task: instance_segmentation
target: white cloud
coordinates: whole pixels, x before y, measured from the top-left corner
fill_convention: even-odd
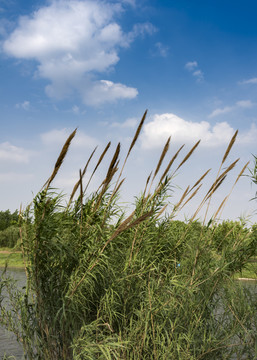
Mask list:
[[[41,138],[42,142],[46,145],[55,145],[62,146],[65,142],[72,131],[71,129],[64,128],[64,129],[57,130],[59,129],[54,129],[48,132],[41,134]],[[72,142],[72,146],[79,148],[92,148],[98,145],[99,143],[95,138],[91,137],[80,131],[78,131],[75,137]]]
[[[195,77],[197,82],[202,82],[204,79],[204,75],[202,71],[202,70],[199,69],[198,64],[196,61],[191,61],[193,62],[188,62],[185,64],[185,68]]]
[[[126,34],[115,20],[115,16],[123,11],[121,3],[108,3],[102,0],[95,1],[89,0],[52,0],[48,6],[42,7],[29,16],[20,17],[18,25],[3,44],[3,49],[8,55],[22,59],[34,59],[39,63],[36,76],[47,79],[51,82],[45,89],[48,96],[62,99],[74,91],[78,92],[86,104],[95,105],[107,101],[111,101],[121,98],[131,99],[137,95],[137,90],[121,84],[108,83],[104,80],[96,81],[95,77],[116,65],[119,60],[118,52],[120,47],[127,47],[138,36],[142,36],[153,33],[156,29],[151,23],[136,24],[131,31]],[[95,94],[99,92],[98,100],[94,101],[90,95],[92,90]],[[107,89],[110,95],[106,94]]]
[[[115,122],[111,124],[111,127],[122,128],[135,128],[138,123],[138,119],[134,118],[130,118],[128,119],[122,123]]]
[[[211,118],[224,114],[228,113],[232,111],[233,111],[234,107],[228,106],[227,106],[223,108],[218,108],[213,111],[209,116],[209,118]]]
[[[152,52],[152,55],[155,56],[167,57],[169,49],[169,48],[170,47],[166,46],[160,42],[158,42],[155,44],[155,48]]]
[[[0,183],[8,183],[8,184],[12,183],[17,184],[17,178],[19,182],[26,182],[32,179],[33,178],[33,174],[27,173],[22,173],[8,172],[6,173],[0,173]]]
[[[252,108],[255,104],[250,100],[242,100],[240,101],[239,101],[235,104],[239,107],[246,108]]]
[[[105,80],[101,80],[93,83],[91,88],[89,87],[84,90],[83,96],[85,104],[89,105],[93,105],[95,106],[105,102],[112,102],[118,99],[131,99],[137,96],[138,92],[136,88],[131,88],[119,83],[114,83],[110,81]]]
[[[131,32],[129,32],[127,38],[129,42],[133,41],[136,37],[140,36],[143,37],[148,34],[151,35],[157,31],[157,28],[150,23],[149,22],[147,23],[143,23],[135,24]]]
[[[257,133],[257,128],[255,124],[252,124],[249,130],[244,132],[244,133],[239,134],[238,142],[242,144],[248,145],[249,144],[254,144],[256,143]]]
[[[257,78],[250,78],[250,79],[239,82],[239,84],[257,84]]]
[[[198,63],[195,61],[191,61],[193,62],[188,62],[185,64],[185,68],[190,71],[192,71],[198,67]]]
[[[234,111],[239,108],[245,108],[243,109],[252,108],[255,104],[250,100],[240,100],[242,101],[237,101],[234,106],[227,106],[223,108],[218,108],[213,111],[212,112],[208,117],[211,118],[228,113]]]
[[[29,156],[30,156],[29,152],[22,148],[14,146],[8,142],[5,142],[0,144],[0,161],[8,161],[19,163],[28,163],[29,161]]]
[[[201,70],[197,70],[193,72],[193,76],[196,77],[197,81],[199,82],[203,81],[204,78],[203,73]]]
[[[154,115],[153,120],[147,123],[144,127],[142,137],[142,147],[147,149],[161,147],[163,146],[169,136],[171,136],[172,142],[181,143],[192,144],[201,139],[201,147],[217,147],[226,144],[228,144],[235,131],[227,122],[220,122],[212,126],[209,122],[204,121],[198,122],[193,122],[185,120],[171,113],[164,113],[166,114]],[[253,125],[249,131],[239,135],[238,142],[244,144],[248,144],[255,141],[257,134],[257,128]]]
[[[80,110],[78,106],[76,105],[75,104],[72,108],[72,112],[76,114],[79,114],[80,112]]]
[[[20,108],[26,111],[28,111],[30,108],[30,102],[28,101],[24,101],[23,103],[19,103],[14,106],[19,109],[20,109]]]

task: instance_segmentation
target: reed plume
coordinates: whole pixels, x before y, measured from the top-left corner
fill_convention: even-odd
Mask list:
[[[174,206],[172,213],[172,215],[177,211],[180,205],[181,205],[188,193],[190,186],[188,186],[182,195],[180,199]]]
[[[130,223],[128,223],[127,219],[121,224],[106,243],[102,249],[101,252],[101,254],[109,243],[111,241],[116,237],[122,232],[138,225],[144,221],[148,218],[153,215],[153,211],[149,211],[140,216],[132,222]]]
[[[214,216],[214,219],[216,219],[218,215],[223,209],[233,190],[235,186],[239,180],[241,176],[242,176],[250,162],[248,161],[243,167],[241,171],[239,173],[231,189],[229,194],[225,197],[219,207]]]
[[[212,169],[208,169],[199,179],[195,184],[191,187],[190,192],[197,186],[198,186],[198,185],[206,176],[210,171]]]
[[[219,181],[215,182],[207,194],[206,197],[205,201],[209,199],[216,191],[224,181],[227,176],[228,175],[224,175],[224,176],[219,178]]]
[[[201,183],[191,195],[185,202],[181,208],[182,209],[193,197],[197,194],[199,190],[202,186],[202,185]],[[189,193],[191,191],[190,189]]]
[[[239,160],[239,158],[237,159],[227,167],[227,169],[223,171],[223,172],[214,182],[208,191],[206,195],[207,197],[207,194],[209,199],[209,194],[212,195],[212,194],[215,190],[213,189],[216,187],[217,183],[218,183],[222,180],[220,179],[224,179],[224,176],[235,167],[236,164]]]
[[[115,185],[114,192],[116,191],[116,187],[118,186],[119,181],[122,174],[128,158],[140,134],[146,117],[148,110],[146,110],[138,126],[132,141],[127,154],[125,158],[124,162]]]
[[[177,171],[190,157],[198,146],[199,145],[201,140],[199,140],[192,148],[185,157],[176,169],[174,173],[177,172]]]
[[[159,184],[162,183],[162,182],[168,173],[175,160],[179,154],[182,149],[183,149],[184,145],[184,143],[178,150],[172,158],[169,163],[165,170],[160,179]]]
[[[224,163],[230,152],[232,147],[234,144],[235,143],[238,132],[238,130],[236,130],[236,131],[232,138],[231,139],[229,144],[226,150],[222,160],[221,167],[223,163]]]
[[[169,137],[164,147],[161,155],[157,165],[156,169],[154,173],[153,179],[154,179],[159,171],[159,170],[166,155],[169,148],[170,141],[171,137]]]
[[[121,146],[119,142],[116,148],[115,152],[108,169],[106,177],[102,184],[108,183],[110,182],[110,178],[112,178],[113,174],[113,170],[115,167],[120,151],[120,148]]]
[[[166,155],[169,148],[169,145],[171,137],[170,136],[165,144],[162,152],[158,162],[153,176],[152,179],[148,192],[147,197],[149,196],[154,180],[157,174],[158,173],[164,159]],[[156,190],[155,195],[161,188],[161,186],[157,186],[157,192]]]
[[[85,166],[81,175],[81,177],[74,186],[71,194],[70,197],[68,205],[68,208],[71,203],[78,188],[80,186],[80,182],[81,180],[84,176],[87,170],[89,164],[97,148],[96,146],[95,148],[91,154]]]
[[[120,151],[120,143],[118,143],[114,154],[108,169],[107,174],[104,180],[100,186],[99,187],[97,191],[97,193],[102,186],[102,189],[99,195],[98,194],[98,199],[94,208],[94,212],[97,209],[100,204],[101,200],[107,189],[115,174],[118,170],[119,161],[118,158]]]
[[[58,172],[60,168],[67,153],[70,146],[71,142],[75,135],[77,130],[77,127],[70,135],[67,139],[63,147],[55,164],[54,169],[50,177],[44,185],[46,191],[47,191],[51,183],[54,179]]]
[[[108,143],[104,150],[99,158],[99,159],[93,171],[85,188],[84,192],[86,192],[89,185],[97,169],[101,163],[105,156],[111,144],[111,142],[108,142]]]

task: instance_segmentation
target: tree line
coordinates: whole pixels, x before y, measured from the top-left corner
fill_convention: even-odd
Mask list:
[[[16,246],[18,242],[19,238],[19,223],[18,225],[19,217],[18,210],[15,210],[12,214],[9,209],[5,211],[0,211],[0,247],[5,247],[12,248]]]

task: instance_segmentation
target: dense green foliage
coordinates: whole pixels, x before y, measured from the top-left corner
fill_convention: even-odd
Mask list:
[[[19,226],[17,225],[11,225],[4,230],[0,231],[0,248],[3,247],[13,248],[18,244],[20,235],[19,234]]]
[[[255,336],[254,329],[256,325],[256,302],[231,279],[256,252],[257,236],[237,223],[229,222],[210,229],[197,222],[187,223],[166,219],[156,220],[154,215],[149,216],[145,221],[124,231],[108,243],[122,221],[119,215],[116,225],[112,225],[106,220],[106,207],[109,197],[103,198],[96,214],[91,208],[97,198],[88,198],[80,209],[80,199],[70,211],[64,211],[58,197],[42,192],[35,198],[33,213],[27,212],[23,232],[23,244],[28,264],[28,286],[26,294],[17,293],[13,296],[21,316],[21,323],[8,323],[23,341],[25,350],[29,359],[212,359],[227,357],[232,354],[252,356]],[[222,251],[215,251],[221,233],[229,240],[222,242]],[[112,210],[118,214],[120,210],[113,205]],[[142,210],[139,202],[136,209],[140,214]]]
[[[0,231],[2,231],[6,229],[10,226],[13,225],[17,225],[18,221],[18,212],[16,209],[15,212],[11,213],[10,210],[5,210],[7,211],[0,211]]]
[[[119,144],[105,178],[97,191],[87,197],[83,191],[82,172],[76,189],[80,189],[78,200],[71,200],[64,208],[61,196],[52,192],[49,185],[56,174],[68,148],[66,142],[52,174],[44,188],[35,198],[33,203],[22,215],[21,246],[26,264],[27,285],[25,291],[18,291],[12,281],[3,273],[0,285],[0,322],[16,334],[23,346],[26,359],[51,360],[94,360],[99,359],[136,360],[200,360],[242,358],[254,359],[257,321],[255,295],[245,291],[233,278],[257,252],[257,227],[248,230],[240,223],[227,222],[215,226],[215,218],[206,226],[192,218],[188,223],[175,220],[174,215],[183,200],[173,206],[170,214],[164,212],[169,199],[172,176],[161,176],[154,189],[148,179],[146,189],[136,201],[133,212],[127,217],[118,204],[119,179],[114,183],[113,176],[117,171]],[[227,173],[227,169],[216,180],[205,198],[219,187]],[[7,291],[12,307],[10,311],[5,307],[3,290]],[[192,150],[181,162],[178,168],[191,156]],[[160,158],[166,155],[169,139]],[[153,177],[157,174],[161,165],[160,160]],[[191,189],[181,198],[186,201]],[[228,149],[221,163],[226,160]]]
[[[3,247],[7,247],[12,248],[16,246],[19,239],[19,233],[18,218],[19,218],[17,209],[16,211],[12,213],[8,210],[4,211],[0,211],[0,248]]]

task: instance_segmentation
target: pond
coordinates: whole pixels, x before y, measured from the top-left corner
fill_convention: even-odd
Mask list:
[[[24,359],[22,346],[18,343],[15,336],[0,326],[0,359],[3,359],[4,355],[5,354],[11,356],[15,356],[16,360],[20,360]],[[17,280],[17,286],[21,289],[26,283],[26,278],[25,273],[23,269],[9,269],[7,272],[8,274]]]
[[[15,336],[0,326],[0,359],[3,359],[5,353],[10,356],[15,356],[16,360],[20,360],[24,359],[22,346],[17,342]],[[17,280],[17,285],[20,289],[25,285],[26,281],[25,271],[18,269],[9,269],[7,273]],[[239,281],[243,286],[248,288],[253,294],[257,294],[257,281]]]

